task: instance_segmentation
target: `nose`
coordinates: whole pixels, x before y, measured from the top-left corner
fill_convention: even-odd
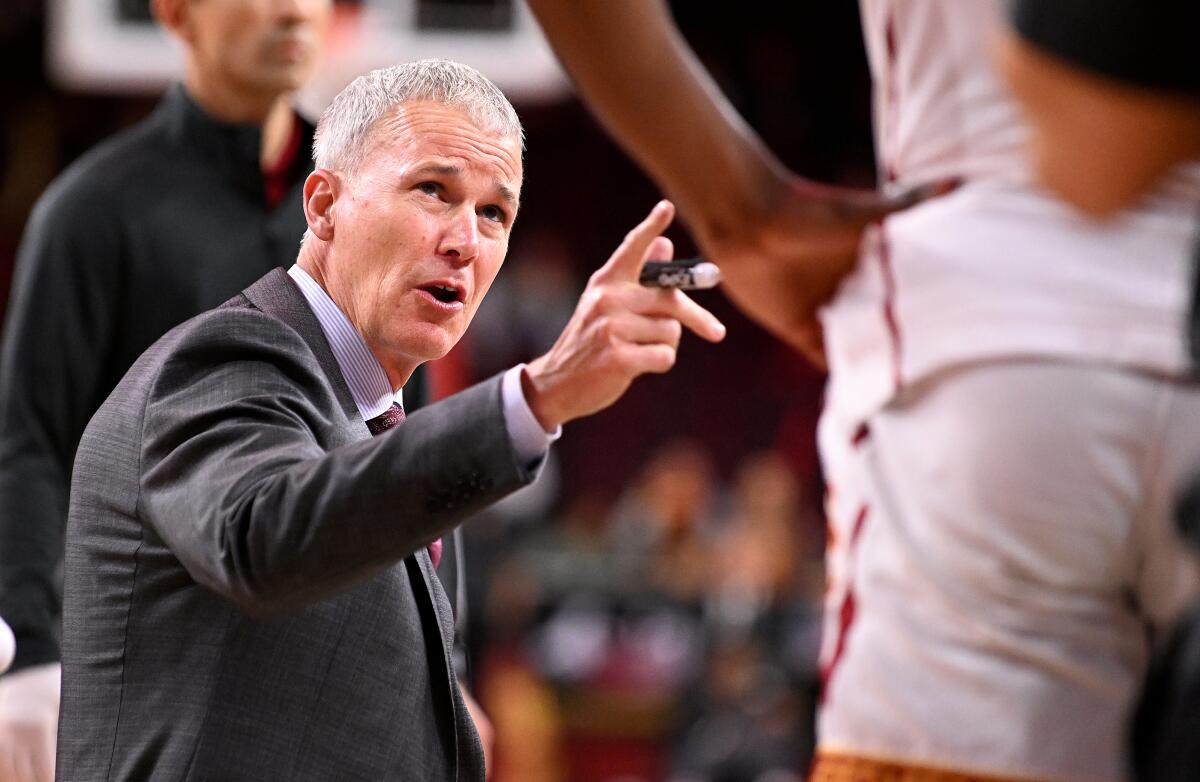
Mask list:
[[[304,0],[275,0],[272,8],[276,22],[285,25],[293,25],[303,20],[304,16],[303,12]]]
[[[467,264],[477,256],[479,247],[479,235],[476,215],[471,208],[456,208],[448,216],[439,240],[438,254],[453,259],[455,263]]]
[[[274,9],[277,18],[283,22],[293,24],[316,18],[319,14],[327,12],[332,4],[332,0],[275,0]]]

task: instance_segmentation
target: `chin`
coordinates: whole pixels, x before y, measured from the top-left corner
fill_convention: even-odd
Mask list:
[[[290,93],[298,90],[305,85],[314,69],[308,63],[302,66],[294,64],[287,64],[264,68],[258,75],[259,86],[264,92],[281,93]]]
[[[376,340],[387,352],[427,361],[442,357],[459,342],[466,330],[466,324],[460,313],[452,314],[427,310],[425,305],[414,295],[389,293],[385,294],[377,314],[372,314],[366,329],[377,337]]]
[[[407,340],[405,354],[416,358],[422,363],[442,358],[450,352],[460,340],[444,333],[442,334],[430,334],[411,337]]]

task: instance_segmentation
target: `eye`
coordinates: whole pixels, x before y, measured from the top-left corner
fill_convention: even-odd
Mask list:
[[[438,195],[441,186],[435,182],[421,182],[415,188],[428,195]]]
[[[480,210],[480,214],[486,219],[496,222],[503,223],[506,217],[505,211],[499,207],[494,205],[489,205],[484,207]]]

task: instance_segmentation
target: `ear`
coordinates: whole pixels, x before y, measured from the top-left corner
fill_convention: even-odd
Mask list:
[[[151,11],[159,25],[186,43],[191,43],[191,35],[188,0],[151,0]]]
[[[341,193],[341,183],[336,174],[326,169],[317,169],[308,175],[303,187],[303,204],[306,220],[310,229],[315,236],[323,241],[331,241],[334,236],[334,206]]]

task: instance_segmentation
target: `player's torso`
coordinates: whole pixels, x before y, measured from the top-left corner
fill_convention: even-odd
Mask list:
[[[1183,342],[1200,192],[1200,165],[1183,166],[1138,208],[1105,223],[1084,219],[1035,186],[1026,160],[1028,132],[994,65],[994,40],[1004,29],[1006,8],[1002,0],[861,0],[863,26],[874,84],[875,134],[881,186],[895,191],[950,175],[965,180],[957,192],[889,218],[863,242],[859,267],[824,314],[834,393],[850,393],[863,416],[888,401],[898,387],[956,363],[1033,356],[1111,363],[1175,374],[1188,368]]]

